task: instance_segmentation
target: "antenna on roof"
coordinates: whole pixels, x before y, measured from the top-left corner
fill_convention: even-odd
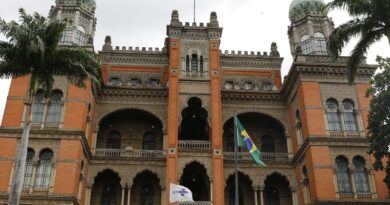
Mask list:
[[[194,22],[193,20],[194,24],[196,21],[195,16],[196,18],[196,0],[194,0]]]

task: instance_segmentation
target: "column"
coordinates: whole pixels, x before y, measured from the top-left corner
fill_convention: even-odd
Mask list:
[[[165,201],[163,200],[165,192],[165,189],[163,188],[161,188],[161,205],[164,205],[165,203]],[[130,204],[129,203],[129,205],[130,205]]]
[[[32,176],[31,180],[30,185],[29,193],[32,193],[33,191],[33,190],[35,183],[36,174],[37,170],[38,162],[34,161],[33,164]]]
[[[90,185],[88,184],[86,188],[85,201],[85,205],[90,205],[91,195],[91,191],[92,185]]]
[[[292,199],[292,204],[294,205],[298,205],[298,202],[297,191],[296,187],[292,187],[291,189]]]
[[[351,178],[350,182],[351,180],[352,191],[354,194],[354,198],[357,199],[356,189],[355,182],[355,176],[354,178],[355,174],[354,171],[351,171],[350,174],[350,180]]]
[[[210,200],[212,203],[213,199],[213,183],[211,179],[210,184]]]
[[[367,175],[368,173],[368,181],[372,195],[372,196],[374,199],[378,198],[377,193],[375,182],[375,180],[371,169],[369,169]]]
[[[125,186],[122,185],[122,190],[121,201],[121,205],[124,205],[125,193]]]
[[[258,188],[256,188],[258,187],[254,188],[254,201],[255,205],[258,205],[258,195],[257,197],[258,192]]]
[[[293,154],[291,153],[293,153],[292,149],[292,145],[291,136],[287,136],[286,134],[287,142],[288,159],[290,160],[293,158]]]
[[[130,205],[131,203],[131,188],[128,188],[127,202],[127,205]],[[130,185],[129,187],[131,187]]]
[[[261,205],[264,205],[264,200],[263,193],[264,187],[262,186],[259,187],[260,195],[260,199]]]

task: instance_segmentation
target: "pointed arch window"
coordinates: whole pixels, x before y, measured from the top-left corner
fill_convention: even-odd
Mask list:
[[[31,119],[32,123],[41,123],[43,122],[44,110],[45,112],[44,91],[42,90],[38,90],[35,95],[33,100],[32,109],[32,114]]]
[[[370,191],[369,187],[369,183],[367,174],[365,166],[366,163],[364,158],[359,156],[355,156],[353,159],[353,163],[355,171],[354,174],[354,178],[356,190],[356,193],[369,193]]]
[[[336,172],[335,170],[338,188],[339,193],[352,193],[352,188],[349,174],[348,169],[348,159],[342,156],[340,156],[335,159],[336,164]]]
[[[35,155],[35,151],[33,149],[29,148],[28,147],[27,155],[25,171],[23,186],[30,187],[32,183],[33,171],[33,159]]]
[[[121,136],[119,132],[115,131],[114,131],[110,133],[107,140],[106,148],[109,149],[120,149],[121,147]]]
[[[63,93],[59,90],[54,90],[52,93],[50,101],[48,105],[47,112],[46,121],[47,123],[56,124],[60,123],[62,110],[62,103]]]
[[[343,104],[343,109],[344,125],[345,131],[355,132],[358,131],[357,120],[353,102],[350,100],[344,100],[342,104]]]
[[[203,56],[200,56],[200,73],[202,74],[204,70],[203,65]]]
[[[142,145],[142,149],[147,150],[156,150],[157,148],[157,138],[155,134],[151,132],[144,134]]]
[[[300,42],[301,50],[302,48],[302,53],[306,55],[310,54],[314,51],[313,50],[311,43],[311,40],[309,35],[305,35],[303,36],[302,37]]]
[[[141,189],[140,197],[141,201],[141,205],[154,205],[155,190],[154,190],[153,186],[149,185],[144,185]]]
[[[302,125],[300,112],[297,108],[295,115],[296,113],[296,128],[297,142],[298,146],[301,146],[303,142],[302,129]]]
[[[198,58],[197,54],[193,54],[191,60],[191,72],[198,72]]]
[[[341,131],[341,122],[339,113],[338,104],[336,100],[332,99],[328,99],[326,103],[326,112],[328,125],[329,131],[333,132],[337,132]]]
[[[190,70],[190,62],[189,55],[187,55],[186,58],[186,72],[189,72]]]
[[[49,149],[45,149],[41,151],[39,158],[39,163],[37,171],[36,178],[35,186],[39,188],[49,188],[52,175],[53,159],[53,152]]]
[[[115,185],[111,184],[107,185],[106,184],[103,188],[102,195],[102,205],[116,205],[116,199],[117,191]]]
[[[327,55],[327,51],[325,38],[324,34],[320,33],[315,33],[314,36],[314,41],[316,53],[318,55]]]

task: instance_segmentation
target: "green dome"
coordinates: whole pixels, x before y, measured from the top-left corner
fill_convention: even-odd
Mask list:
[[[308,13],[315,14],[326,15],[326,11],[323,9],[325,5],[325,4],[324,0],[293,0],[291,4],[290,3],[289,13],[289,17],[291,21],[294,21],[298,19]]]

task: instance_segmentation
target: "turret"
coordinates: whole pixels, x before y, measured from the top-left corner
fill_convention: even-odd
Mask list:
[[[289,40],[290,42],[291,53],[293,56],[297,55],[297,49],[304,55],[327,55],[326,44],[328,37],[334,28],[333,22],[328,18],[324,0],[293,0],[290,5],[289,16],[291,23],[288,29]]]

